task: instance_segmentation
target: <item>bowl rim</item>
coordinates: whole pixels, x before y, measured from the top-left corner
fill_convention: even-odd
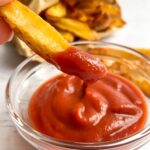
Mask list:
[[[86,149],[90,149],[92,148],[93,150],[99,148],[112,148],[120,146],[134,142],[137,140],[141,139],[146,136],[150,134],[150,124],[149,124],[143,129],[139,132],[129,137],[121,139],[115,141],[107,142],[90,142],[86,143],[82,142],[75,142],[65,141],[58,139],[54,138],[39,132],[33,128],[21,119],[11,104],[11,96],[10,92],[12,88],[12,84],[10,83],[14,82],[15,79],[19,71],[29,62],[33,59],[33,57],[37,56],[35,53],[34,55],[26,59],[18,65],[18,66],[12,74],[9,80],[8,81],[6,88],[6,104],[11,117],[13,121],[17,127],[27,134],[38,140],[43,140],[41,141],[48,143],[46,144],[51,144],[53,145],[62,147],[67,148]],[[143,58],[150,64],[150,58],[142,53],[126,46],[125,46],[118,44],[108,42],[100,41],[79,41],[75,42],[72,42],[71,45],[77,45],[82,44],[80,45],[88,44],[101,45],[99,44],[116,46],[122,48],[127,49],[131,52],[133,52]]]

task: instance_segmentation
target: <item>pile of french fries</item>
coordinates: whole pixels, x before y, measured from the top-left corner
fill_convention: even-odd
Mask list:
[[[117,0],[69,0],[71,1],[65,0],[60,0],[60,1],[53,5],[48,8],[42,12],[41,11],[41,16],[48,22],[54,26],[66,39],[70,42],[81,39],[88,40],[98,40],[105,36],[111,31],[115,28],[119,28],[123,27],[124,23],[123,18],[122,20],[120,8],[116,1]]]
[[[123,27],[125,23],[121,16],[121,11],[119,6],[116,0],[48,0],[21,0],[26,4],[28,4],[31,9],[35,9],[37,13],[43,17],[46,21],[54,26],[64,37],[67,41],[71,42],[82,39],[87,40],[98,40],[110,34],[114,29]],[[43,7],[43,5],[47,5],[49,7]],[[51,1],[52,3],[49,2]],[[39,9],[38,11],[36,10]]]

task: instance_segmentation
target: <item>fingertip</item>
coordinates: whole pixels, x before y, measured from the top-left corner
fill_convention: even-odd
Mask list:
[[[0,6],[2,6],[12,1],[13,0],[0,0]]]
[[[5,21],[2,21],[4,20],[0,18],[0,44],[2,44],[8,41],[9,39],[10,41],[10,37],[11,38],[13,33],[11,29]]]

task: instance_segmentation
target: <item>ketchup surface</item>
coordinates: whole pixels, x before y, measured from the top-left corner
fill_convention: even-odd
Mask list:
[[[104,77],[99,80],[85,84],[85,82],[78,77],[65,74],[59,75],[51,79],[39,87],[32,97],[29,106],[29,116],[32,126],[39,131],[52,137],[68,141],[83,142],[87,142],[110,141],[115,140],[129,136],[141,130],[144,126],[146,122],[147,114],[147,107],[144,96],[136,86],[129,81],[115,74],[107,73]]]
[[[71,75],[75,75],[79,77],[85,81],[94,81],[99,79],[105,76],[106,72],[106,68],[104,64],[97,58],[90,54],[77,48],[72,46],[72,47],[69,48],[62,52],[56,53],[58,54],[53,55],[53,59],[57,65],[59,69],[66,73]]]

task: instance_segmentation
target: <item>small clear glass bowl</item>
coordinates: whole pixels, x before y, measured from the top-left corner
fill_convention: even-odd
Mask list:
[[[28,141],[32,145],[36,148],[42,150],[66,150],[70,149],[95,150],[131,150],[139,148],[150,140],[150,115],[148,114],[147,122],[144,128],[139,132],[130,137],[115,141],[111,142],[82,143],[78,142],[68,142],[62,141],[40,133],[31,127],[30,122],[28,116],[28,104],[33,93],[42,83],[56,75],[62,73],[57,70],[55,66],[44,61],[41,63],[34,61],[39,56],[35,55],[29,58],[28,58],[20,64],[12,75],[7,85],[6,92],[6,103],[12,119],[18,131],[24,139]],[[80,41],[72,44],[94,55],[102,60],[105,64],[110,72],[118,74],[127,78],[138,85],[145,94],[146,99],[148,106],[148,113],[150,113],[150,99],[148,98],[148,94],[150,97],[150,59],[142,54],[130,48],[114,44],[102,42]]]

